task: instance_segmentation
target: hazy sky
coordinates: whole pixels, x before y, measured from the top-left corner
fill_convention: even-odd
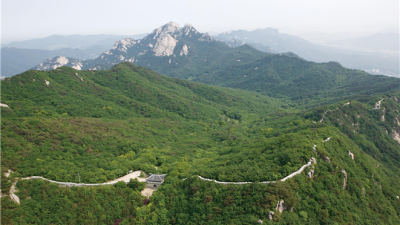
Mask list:
[[[182,26],[186,23],[190,23],[198,30],[202,32],[219,32],[234,29],[252,30],[257,28],[276,27],[283,33],[298,34],[315,32],[330,33],[351,33],[374,32],[399,28],[399,0],[258,0],[231,0],[227,1],[209,0],[196,1],[164,0],[69,0],[1,0],[1,19],[2,43],[48,36],[54,34],[66,35],[75,34],[131,34],[146,33],[171,21],[175,22]]]

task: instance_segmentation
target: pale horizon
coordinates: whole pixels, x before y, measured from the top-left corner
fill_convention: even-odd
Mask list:
[[[399,25],[399,4],[398,0],[366,1],[355,0],[350,2],[341,0],[333,2],[322,2],[314,0],[307,0],[300,2],[294,0],[280,1],[247,1],[245,5],[240,1],[231,1],[227,4],[213,1],[203,1],[202,3],[173,0],[167,2],[158,0],[150,2],[118,0],[114,1],[81,1],[73,0],[65,2],[45,0],[30,1],[26,0],[3,0],[1,4],[2,44],[13,42],[46,37],[53,35],[86,35],[97,34],[126,35],[145,34],[171,21],[183,26],[187,23],[191,24],[201,32],[208,32],[213,34],[231,30],[252,30],[271,27],[278,29],[280,33],[290,34],[310,39],[318,39],[319,35],[337,37],[350,38],[388,31],[398,31]]]

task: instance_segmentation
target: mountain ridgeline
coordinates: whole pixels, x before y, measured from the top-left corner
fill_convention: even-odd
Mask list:
[[[315,44],[302,38],[287,34],[281,33],[276,28],[266,28],[264,29],[257,29],[252,31],[238,30],[226,31],[214,37],[218,40],[227,43],[235,43],[248,44],[253,46],[260,51],[282,53],[290,51],[295,53],[304,59],[316,62],[321,62],[336,61],[348,68],[359,69],[367,71],[378,71],[373,74],[383,74],[398,77],[400,72],[399,70],[398,39],[398,34],[379,34],[368,37],[351,40],[332,42],[330,46],[337,46],[336,48],[323,45]],[[351,46],[358,47],[358,50],[352,50]],[[235,45],[240,47],[240,44]]]
[[[220,116],[221,112],[236,110],[238,114],[243,110],[260,114],[274,111],[278,107],[272,98],[262,95],[256,95],[247,91],[236,91],[173,78],[158,74],[148,69],[126,62],[114,66],[111,70],[93,71],[78,71],[72,68],[64,67],[46,72],[31,70],[10,79],[8,78],[3,82],[2,101],[15,109],[3,112],[3,117],[10,113],[15,116],[33,116],[39,107],[47,116],[58,116],[64,114],[71,116],[79,116],[99,118],[112,118],[125,119],[135,117],[173,117],[177,115],[187,118],[197,118],[214,120]]]
[[[371,94],[389,92],[398,90],[400,83],[399,79],[380,76],[372,76],[359,70],[346,69],[336,62],[322,63],[316,63],[307,61],[293,53],[272,54],[261,52],[249,45],[244,45],[234,48],[230,48],[225,44],[216,40],[206,33],[202,34],[188,24],[181,28],[177,24],[170,22],[152,32],[141,40],[125,39],[116,42],[113,48],[93,60],[80,60],[63,57],[56,57],[43,62],[34,69],[41,70],[55,69],[61,66],[69,66],[78,70],[100,70],[110,68],[118,63],[127,61],[142,66],[171,77],[196,81],[213,85],[244,89],[275,97],[285,98],[289,101],[293,101],[292,107],[300,107],[307,108],[342,100],[350,97],[359,100]]]
[[[241,64],[261,58],[267,54],[258,51],[248,46],[244,46],[239,48],[231,48],[223,43],[215,41],[211,36],[206,33],[202,34],[190,25],[186,24],[183,28],[176,24],[171,22],[155,30],[141,40],[135,40],[128,38],[116,42],[113,48],[105,52],[97,58],[93,60],[77,60],[64,57],[56,57],[45,61],[33,69],[44,70],[54,69],[61,66],[74,66],[75,69],[88,69],[95,70],[108,69],[118,63],[128,61],[140,66],[146,67],[160,73],[173,77],[184,79],[189,79],[206,73],[210,73],[213,68],[230,65],[236,61]],[[238,61],[238,57],[243,57],[242,61]]]
[[[230,48],[186,27],[188,32],[171,25],[177,37],[156,30],[143,48],[163,37],[170,41],[184,34],[204,44],[204,48],[190,46],[189,40],[177,48],[188,61],[192,50],[200,51],[213,44],[228,51],[220,53],[238,65],[232,65],[231,80],[219,78],[227,76],[221,68],[212,72],[221,75],[210,78],[223,87],[241,84],[244,90],[220,87],[169,77],[129,62],[120,63],[107,70],[78,70],[68,67],[60,67],[47,71],[31,70],[1,81],[2,111],[1,172],[14,171],[9,177],[2,176],[2,194],[8,194],[11,185],[17,177],[42,176],[48,179],[65,182],[102,183],[122,176],[133,170],[141,170],[147,173],[166,174],[165,181],[149,199],[140,195],[141,186],[138,182],[118,183],[110,187],[63,187],[41,180],[19,180],[16,186],[21,203],[19,206],[7,196],[2,199],[2,223],[10,224],[112,224],[119,220],[123,224],[257,224],[259,220],[266,224],[400,224],[399,178],[400,158],[400,109],[397,79],[378,76],[371,76],[359,71],[345,69],[336,63],[319,64],[308,62],[292,54],[266,55],[246,45],[239,48]],[[317,161],[299,174],[283,182],[279,181],[297,171],[309,162],[312,156]],[[200,179],[199,176],[223,182],[252,182],[247,184],[221,184]],[[161,60],[172,59],[176,56],[156,56],[148,50],[147,55]],[[306,110],[298,98],[304,95],[310,99]],[[256,52],[250,61],[235,57]],[[203,72],[195,79],[207,79]],[[111,63],[114,53],[108,55]],[[276,181],[266,185],[263,181]],[[189,52],[184,54],[185,44]]]
[[[106,50],[109,49],[109,46],[105,47],[103,46],[97,45],[85,49],[69,48],[65,48],[53,50],[33,49],[24,49],[12,47],[6,47],[1,49],[1,77],[9,77],[26,71],[39,64],[44,60],[61,55],[68,57],[79,59],[91,59],[96,58]]]
[[[54,35],[44,38],[35,39],[19,42],[15,42],[5,45],[1,50],[1,55],[2,59],[1,64],[1,77],[9,77],[26,71],[39,64],[43,61],[52,57],[61,56],[82,60],[98,58],[97,57],[101,54],[112,47],[115,42],[124,38],[143,38],[146,34],[142,34],[138,35],[69,35],[65,36],[59,35]]]

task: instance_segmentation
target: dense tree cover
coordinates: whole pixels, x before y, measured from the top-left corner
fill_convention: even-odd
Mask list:
[[[11,108],[2,108],[1,141],[2,173],[10,168],[15,171],[10,178],[2,178],[2,193],[6,193],[15,177],[42,176],[52,180],[78,182],[78,172],[85,183],[101,183],[124,175],[130,170],[142,170],[148,173],[167,173],[165,182],[145,204],[138,191],[144,187],[136,182],[129,185],[118,183],[115,187],[73,188],[61,187],[39,180],[19,180],[17,187],[22,205],[16,205],[6,197],[2,202],[2,214],[6,220],[16,224],[36,223],[73,224],[111,224],[120,218],[123,224],[252,224],[261,219],[269,223],[267,216],[270,210],[274,211],[278,200],[284,200],[288,208],[282,214],[275,212],[273,224],[398,224],[400,213],[398,195],[399,177],[399,144],[393,140],[394,131],[399,132],[399,104],[393,95],[362,97],[363,103],[352,101],[350,105],[344,101],[303,111],[279,106],[292,103],[290,99],[276,99],[258,93],[217,87],[166,77],[125,62],[107,71],[78,71],[65,67],[47,72],[31,71],[2,81],[2,103],[8,104]],[[313,178],[306,177],[309,169],[292,179],[267,185],[257,182],[279,180],[306,164],[311,156],[317,159]],[[200,180],[197,175],[222,181],[248,181],[256,183],[244,185],[223,185]],[[380,110],[372,110],[374,103],[385,97]],[[344,191],[342,170],[347,171],[347,185]],[[354,162],[348,154],[349,149],[355,156]],[[67,210],[61,210],[61,205],[67,205]],[[384,112],[386,121],[380,120]],[[359,127],[351,129],[353,123]],[[317,152],[312,151],[315,144]],[[319,122],[324,114],[323,122]]]
[[[325,117],[326,123],[337,127],[363,149],[363,151],[370,155],[375,159],[382,163],[384,163],[391,168],[394,172],[400,173],[400,159],[399,144],[394,138],[396,133],[400,132],[399,120],[400,118],[399,106],[397,97],[392,95],[387,95],[383,96],[378,96],[365,104],[353,101],[349,105],[328,111]],[[382,100],[381,105],[379,109],[373,109],[379,100]]]
[[[32,70],[18,76],[7,78],[2,83],[2,101],[10,106],[14,110],[3,110],[3,117],[27,116],[56,117],[60,115],[102,118],[112,118],[123,119],[135,117],[150,117],[154,118],[167,117],[175,120],[179,117],[197,120],[216,119],[225,112],[240,114],[242,112],[262,114],[275,110],[278,106],[274,99],[261,95],[257,95],[244,91],[234,91],[197,83],[175,79],[160,75],[149,70],[127,62],[118,65],[108,71],[77,71],[71,68],[65,67],[47,72],[36,71]],[[49,86],[44,82],[49,81]]]
[[[381,76],[372,76],[363,71],[344,68],[338,62],[320,63],[311,62],[289,54],[274,54],[258,60],[241,65],[237,65],[219,69],[212,74],[206,74],[195,79],[197,81],[209,84],[255,91],[271,96],[291,99],[296,106],[305,107],[309,108],[323,104],[330,104],[347,98],[360,99],[365,96],[392,91],[398,91],[400,84],[400,79]]]
[[[84,187],[78,187],[64,188],[42,180],[24,180],[19,182],[17,186],[20,190],[18,194],[22,201],[21,205],[17,207],[16,203],[12,202],[7,198],[2,201],[2,223],[5,224],[91,224],[113,224],[117,219],[132,220],[138,208],[144,205],[143,200],[146,198],[141,195],[140,190],[144,185],[135,186],[130,183],[128,185],[124,182],[117,182],[114,186]]]

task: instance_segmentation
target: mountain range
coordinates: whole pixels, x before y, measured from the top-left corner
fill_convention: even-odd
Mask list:
[[[252,80],[253,86],[267,78],[275,84],[259,92],[255,88],[251,91],[215,86],[169,77],[129,62],[120,63],[107,70],[77,70],[66,66],[46,71],[31,70],[1,81],[2,111],[1,127],[2,131],[1,172],[11,171],[8,176],[1,176],[2,192],[2,222],[6,224],[112,224],[116,222],[136,224],[211,224],[257,224],[259,220],[267,224],[400,224],[399,184],[400,144],[399,102],[400,94],[398,89],[385,87],[399,79],[381,76],[374,76],[341,67],[338,63],[319,64],[305,61],[292,53],[268,56],[249,63],[254,71],[263,70],[263,66],[271,68],[271,73]],[[140,194],[143,186],[133,180],[129,183],[121,182],[114,185],[94,187],[62,187],[44,180],[22,179],[31,176],[42,176],[48,179],[65,182],[101,183],[118,178],[133,170],[140,170],[147,174],[166,174],[164,182],[149,198]],[[316,96],[324,94],[329,103],[306,109],[294,105],[300,100],[281,96],[299,93],[315,85]],[[11,184],[19,178],[15,188],[20,199],[20,206],[8,197]],[[335,89],[348,80],[354,85],[352,77],[363,80],[363,86]],[[307,169],[284,182],[279,180],[307,165],[311,158],[315,160]],[[225,184],[204,180],[204,178],[221,182],[242,182],[242,184]],[[192,35],[202,44],[213,43],[199,40],[203,34]],[[306,83],[296,78],[311,76]],[[285,77],[271,75],[274,70]],[[182,51],[184,45],[180,45],[174,52]],[[249,45],[239,47],[256,51]],[[170,40],[172,35],[168,33],[163,36]],[[336,91],[343,92],[338,100]],[[276,181],[265,185],[264,181]],[[232,50],[221,42],[225,49]],[[326,88],[319,86],[326,83]]]
[[[105,52],[95,59],[89,60],[79,60],[60,56],[46,60],[34,68],[38,70],[49,70],[64,66],[69,66],[78,70],[99,70],[108,69],[119,63],[128,61],[174,78],[193,80],[209,84],[249,90],[256,90],[264,94],[275,97],[279,96],[298,100],[296,104],[308,107],[331,102],[334,98],[339,99],[371,93],[390,91],[396,90],[399,85],[399,79],[379,76],[371,76],[363,71],[346,69],[336,62],[322,63],[309,62],[293,53],[276,54],[261,52],[251,45],[243,44],[233,48],[228,46],[222,42],[217,41],[211,36],[206,33],[200,33],[195,28],[188,24],[181,28],[177,24],[170,22],[152,32],[141,40],[125,39],[116,42],[113,48]],[[278,30],[272,30],[267,33],[274,33],[279,36]],[[282,42],[286,42],[286,38],[281,38]],[[300,82],[304,85],[296,85]]]
[[[29,49],[53,50],[69,48],[75,48],[86,49],[97,45],[102,46],[108,47],[113,45],[117,41],[127,37],[132,38],[138,39],[143,38],[146,34],[128,35],[109,35],[102,34],[98,35],[53,35],[48,37],[42,38],[32,39],[24,41],[10,43],[3,46],[2,47]]]
[[[372,74],[381,74],[389,76],[399,76],[398,50],[393,49],[396,45],[395,38],[389,34],[378,34],[355,40],[347,40],[329,43],[331,47],[315,44],[295,36],[279,33],[278,29],[270,28],[251,31],[240,30],[224,32],[212,37],[220,41],[232,48],[247,44],[261,51],[269,53],[284,53],[290,51],[309,61],[320,62],[336,61],[349,68],[360,69]],[[5,59],[25,59],[23,60],[7,60],[7,63],[2,63],[2,76],[11,76],[22,72],[37,65],[50,57],[61,56],[80,60],[93,59],[110,49],[112,45],[122,39],[131,38],[134,40],[142,39],[145,35],[126,36],[110,35],[74,35],[66,36],[54,35],[46,38],[30,40],[22,42],[10,43],[7,47],[29,48],[33,48],[45,50],[66,47],[61,51],[44,52],[24,49],[3,49],[2,57]],[[382,40],[393,50],[388,50],[382,49]],[[80,54],[80,49],[75,52],[75,48],[83,49],[88,53]],[[364,43],[364,45],[357,47],[355,43]],[[143,63],[139,65],[155,69],[150,67]],[[110,66],[103,65],[104,68],[110,68]],[[94,62],[94,65],[98,63],[103,64],[103,62]],[[157,71],[163,73],[162,69]],[[51,64],[53,61],[47,61]]]
[[[61,55],[73,58],[82,59],[92,59],[97,57],[107,49],[110,47],[106,47],[97,45],[85,49],[73,48],[66,48],[54,50],[30,49],[25,49],[10,47],[6,47],[1,49],[1,56],[2,60],[1,65],[1,75],[4,77],[8,77],[17,74],[21,73],[28,70],[42,62],[43,60]]]
[[[97,58],[100,54],[109,49],[117,41],[128,36],[126,35],[71,35],[65,36],[57,35],[53,35],[45,38],[34,39],[20,42],[15,42],[2,46],[1,53],[1,77],[9,77],[23,72],[32,68],[40,63],[44,60],[61,55],[64,56],[83,60]],[[146,35],[131,35],[127,37],[141,38]]]
[[[318,45],[298,37],[291,35],[281,33],[276,29],[270,27],[265,29],[257,29],[252,31],[238,30],[224,32],[216,36],[216,39],[226,42],[233,40],[241,41],[243,43],[259,43],[263,45],[271,47],[272,50],[279,53],[290,51],[309,61],[320,62],[336,61],[344,66],[349,68],[365,70],[374,74],[381,74],[391,76],[399,76],[400,72],[399,69],[398,34],[378,34],[366,37],[350,40],[339,41],[330,43],[330,44],[341,48],[336,48],[328,46]],[[343,44],[352,45],[359,48],[358,51],[348,47],[343,49]],[[369,51],[364,51],[367,46]],[[262,51],[264,48],[257,48]],[[386,51],[391,49],[391,53]]]
[[[206,33],[201,33],[187,23],[183,28],[171,21],[139,40],[128,38],[117,41],[113,47],[94,59],[84,60],[58,56],[41,63],[34,69],[1,80],[1,218],[3,224],[265,224],[400,224],[400,78],[372,75],[360,70],[344,68],[339,62],[312,63],[294,52],[275,53],[259,51],[258,47],[272,52],[273,46],[255,42],[248,43],[237,39],[222,42]],[[145,184],[136,179],[103,185],[126,175],[132,176],[134,170],[143,177],[153,174],[164,174],[164,179],[157,189],[150,183]],[[77,183],[72,187],[47,181],[48,180]],[[46,179],[32,179],[38,176]]]

